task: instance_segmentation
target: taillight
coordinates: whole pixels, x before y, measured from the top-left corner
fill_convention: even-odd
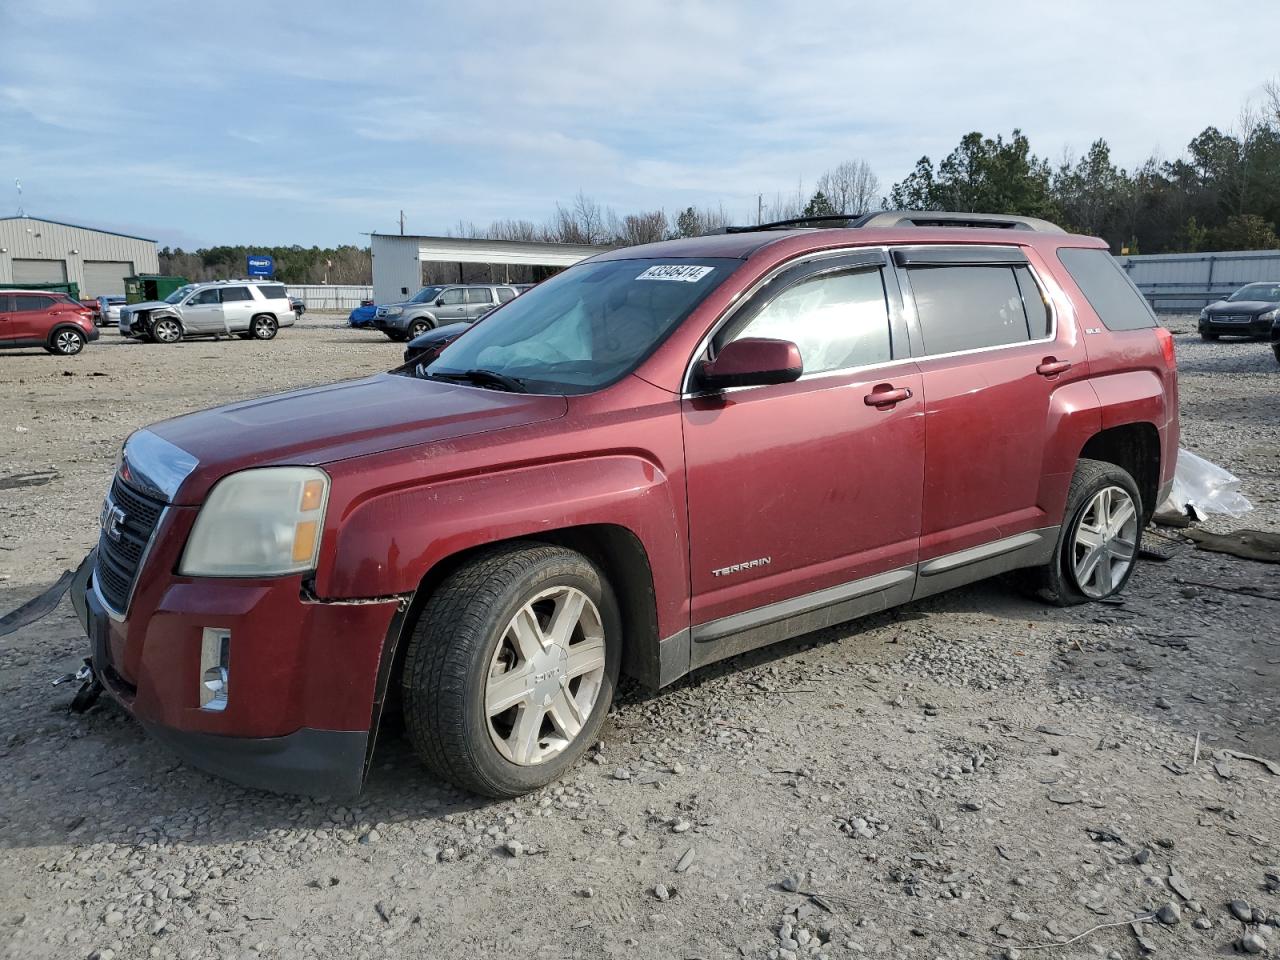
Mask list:
[[[1173,334],[1168,329],[1162,328],[1156,328],[1157,336],[1160,342],[1162,353],[1166,363],[1171,369],[1176,367],[1176,354]]]

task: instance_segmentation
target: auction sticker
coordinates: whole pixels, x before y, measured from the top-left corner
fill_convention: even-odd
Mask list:
[[[688,282],[697,282],[715,269],[711,266],[693,265],[655,265],[647,269],[635,279],[640,280],[650,280]]]

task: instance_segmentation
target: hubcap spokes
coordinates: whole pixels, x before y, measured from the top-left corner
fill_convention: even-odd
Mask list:
[[[1138,517],[1135,503],[1128,493],[1120,487],[1111,486],[1098,491],[1089,502],[1079,520],[1074,538],[1073,569],[1077,585],[1085,595],[1095,599],[1108,596],[1123,579],[1134,560],[1138,535]]]
[[[599,694],[606,664],[603,625],[598,609],[586,594],[574,587],[562,586],[543,591],[525,604],[508,623],[495,651],[486,681],[484,710],[490,735],[501,755],[518,765],[537,765],[555,756],[576,739],[592,712]]]
[[[59,336],[58,345],[62,353],[75,353],[78,347],[77,338],[72,334],[65,332]]]

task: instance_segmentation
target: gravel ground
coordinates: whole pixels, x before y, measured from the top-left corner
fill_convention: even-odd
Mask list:
[[[626,687],[591,758],[565,781],[514,802],[481,802],[429,780],[400,736],[383,739],[367,792],[346,806],[243,790],[184,766],[107,702],[83,717],[68,715],[69,692],[46,681],[76,665],[85,645],[68,603],[0,643],[0,955],[19,957],[606,957],[1051,957],[1224,956],[1236,949],[1280,953],[1280,771],[1223,750],[1280,760],[1280,597],[1274,568],[1177,544],[1169,562],[1142,564],[1121,604],[1054,610],[1023,599],[995,580],[707,668],[655,697]],[[169,348],[104,339],[71,361],[37,353],[0,353],[0,613],[19,605],[77,562],[94,540],[98,507],[124,435],[148,421],[221,402],[388,368],[401,347],[319,316],[268,343],[192,342]],[[1264,344],[1202,343],[1180,334],[1184,445],[1237,473],[1257,509],[1245,521],[1214,520],[1208,528],[1280,530],[1280,425],[1275,416],[1280,369]]]

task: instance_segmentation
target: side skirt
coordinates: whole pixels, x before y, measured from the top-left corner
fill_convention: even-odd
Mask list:
[[[1053,555],[1060,529],[1055,525],[1001,539],[905,567],[736,614],[693,627],[662,642],[660,686],[665,686],[688,672],[680,668],[688,649],[688,671],[758,648],[855,619],[1012,570],[1047,563]]]

